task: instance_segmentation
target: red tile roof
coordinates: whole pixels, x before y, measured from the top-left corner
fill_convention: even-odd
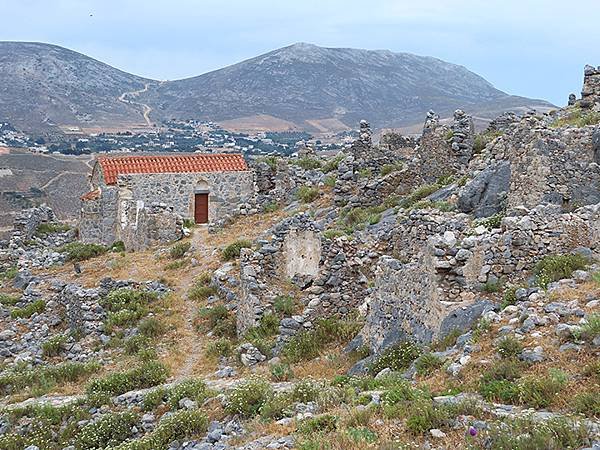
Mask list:
[[[100,198],[100,191],[101,190],[98,189],[88,192],[80,197],[83,201],[91,200],[95,200],[99,198]]]
[[[133,156],[99,157],[98,162],[102,170],[105,182],[110,185],[115,184],[119,174],[145,174],[168,173],[196,173],[211,172],[244,171],[249,170],[242,154],[191,154],[189,155],[155,155]]]

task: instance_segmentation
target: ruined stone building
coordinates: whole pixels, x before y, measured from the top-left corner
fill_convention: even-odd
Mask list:
[[[253,176],[241,154],[221,154],[156,155],[103,157],[97,159],[91,175],[92,190],[82,197],[82,206],[79,227],[81,241],[108,244],[122,240],[127,248],[136,250],[146,248],[157,243],[170,241],[180,237],[183,219],[189,219],[198,224],[218,224],[237,214],[252,198],[254,191]]]

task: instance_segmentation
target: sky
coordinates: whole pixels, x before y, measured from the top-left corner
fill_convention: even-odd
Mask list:
[[[0,40],[46,42],[76,50],[128,72],[154,79],[176,79],[194,76],[297,42],[307,42],[322,46],[382,49],[431,56],[462,65],[484,77],[498,88],[512,94],[545,99],[564,106],[570,92],[580,94],[584,64],[600,65],[600,0],[256,0],[0,0]]]

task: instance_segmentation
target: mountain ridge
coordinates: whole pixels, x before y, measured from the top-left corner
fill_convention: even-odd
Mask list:
[[[272,117],[289,123],[298,128],[314,129],[316,124],[336,122],[340,126],[353,127],[357,120],[365,117],[377,127],[393,127],[418,123],[430,108],[447,117],[455,108],[462,108],[473,114],[490,118],[506,110],[522,110],[531,107],[552,108],[551,104],[545,101],[509,95],[495,87],[482,77],[461,66],[434,57],[380,50],[322,47],[307,43],[296,43],[198,76],[169,81],[159,81],[131,74],[72,50],[51,44],[24,42],[0,42],[0,102],[0,118],[26,130],[47,129],[59,126],[78,126],[143,125],[172,118],[229,121],[258,116]]]

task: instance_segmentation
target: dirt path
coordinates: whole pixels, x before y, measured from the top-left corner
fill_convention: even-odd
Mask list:
[[[204,269],[208,265],[216,264],[217,262],[213,255],[211,254],[213,249],[206,245],[208,238],[208,230],[204,227],[199,227],[194,230],[191,242],[193,250],[195,248],[194,256],[197,260],[202,262],[202,267],[187,271],[185,275],[181,278],[176,289],[176,293],[181,296],[185,304],[185,329],[182,334],[181,346],[185,349],[186,358],[174,378],[176,381],[191,377],[193,373],[194,368],[202,356],[203,348],[198,341],[199,337],[194,326],[194,321],[198,306],[196,303],[187,299],[189,291],[193,285],[194,280]]]
[[[148,105],[144,103],[138,102],[133,101],[126,98],[128,96],[136,98],[141,94],[148,91],[149,87],[151,83],[146,83],[142,89],[134,91],[122,93],[118,98],[118,100],[124,103],[141,107],[142,109],[142,114],[146,123],[149,128],[154,126],[149,116],[153,109]]]

